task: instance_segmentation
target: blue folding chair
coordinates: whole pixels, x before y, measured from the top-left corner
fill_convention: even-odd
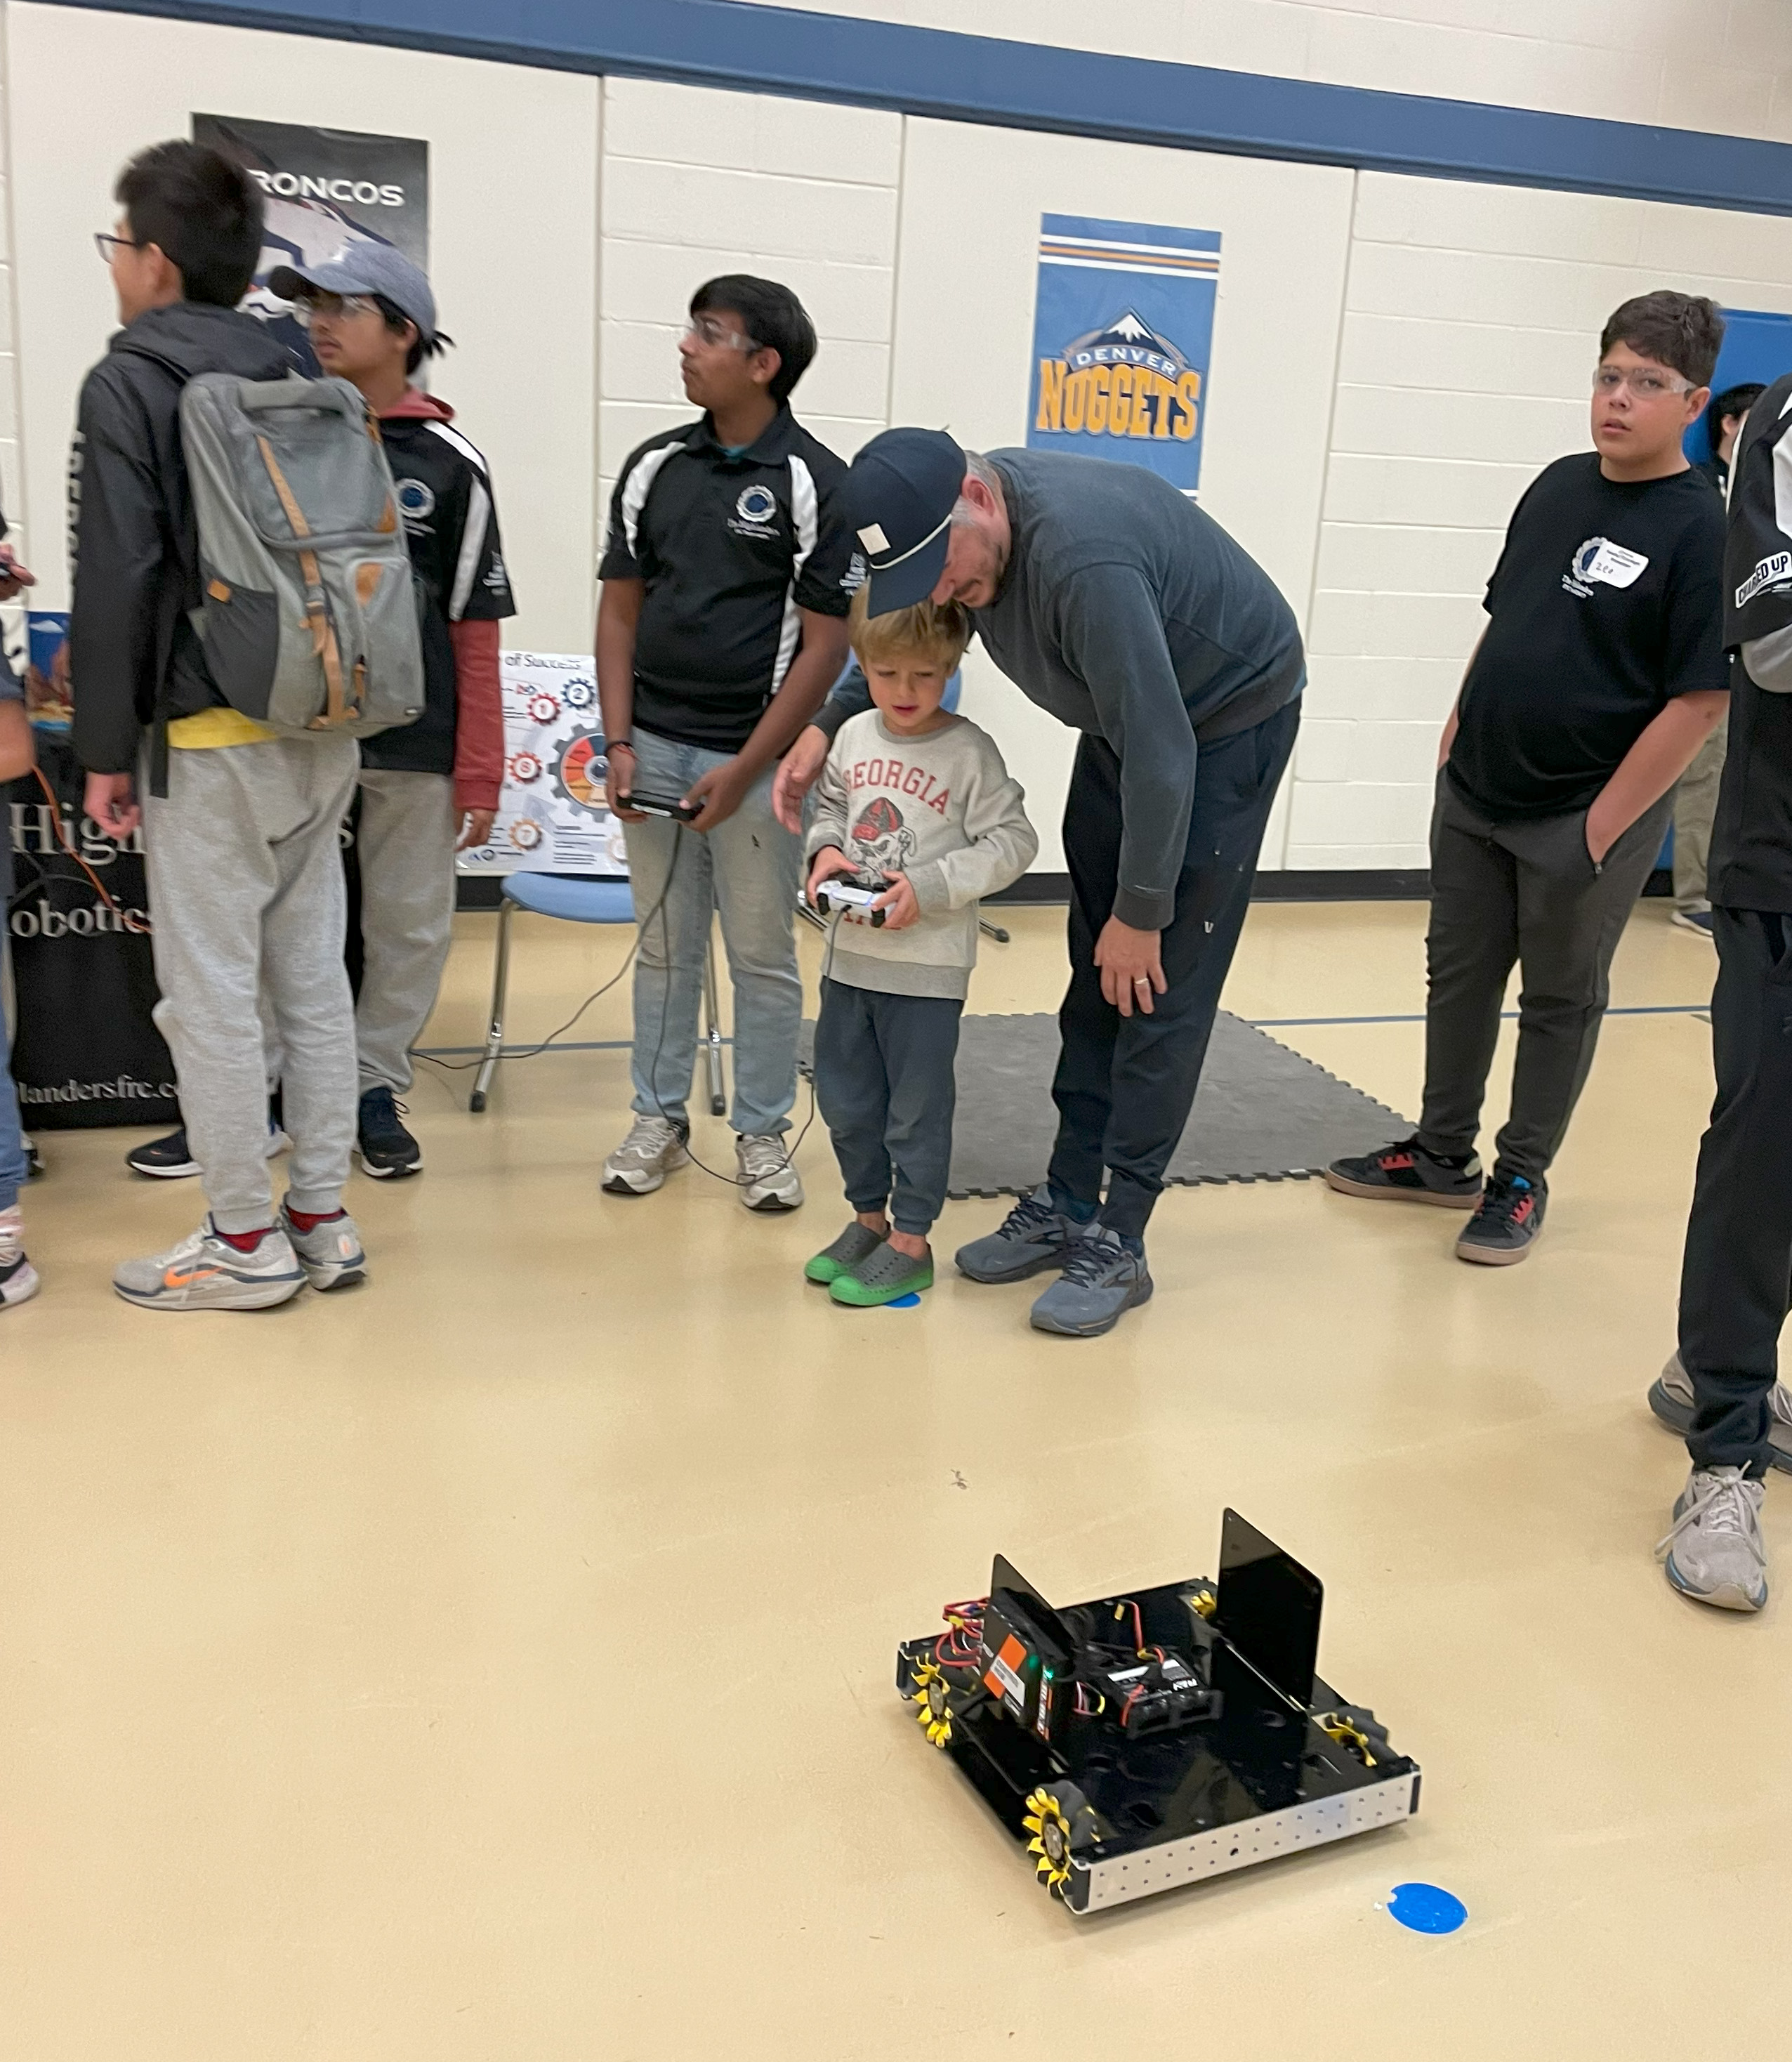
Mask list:
[[[635,919],[631,885],[627,878],[566,877],[526,872],[505,876],[503,881],[489,1029],[484,1053],[470,1097],[469,1109],[476,1114],[487,1109],[488,1091],[499,1063],[504,1057],[503,1034],[510,954],[510,925],[515,909],[573,922],[605,925],[633,924]],[[712,938],[706,945],[704,979],[704,1042],[711,1112],[719,1117],[725,1113],[727,1105],[723,1044],[720,1027],[717,982]]]

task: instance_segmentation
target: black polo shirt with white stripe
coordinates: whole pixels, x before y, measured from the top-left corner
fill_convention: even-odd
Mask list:
[[[784,677],[800,645],[800,610],[844,617],[864,568],[856,556],[842,495],[846,465],[799,424],[785,406],[752,446],[732,455],[715,440],[710,417],[653,437],[630,455],[614,488],[608,542],[598,572],[600,580],[639,579],[645,584],[635,651],[635,725],[672,741],[731,753],[742,748]]]
[[[419,613],[426,693],[424,712],[415,724],[381,732],[362,743],[363,762],[383,769],[452,774],[457,708],[455,661],[449,628],[453,621],[505,619],[516,613],[503,561],[486,460],[476,447],[443,417],[403,415],[383,417],[379,424],[423,603]]]

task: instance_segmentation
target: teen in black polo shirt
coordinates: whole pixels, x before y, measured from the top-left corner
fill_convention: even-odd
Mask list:
[[[1486,594],[1487,626],[1444,736],[1433,829],[1425,1086],[1417,1134],[1376,1154],[1334,1162],[1325,1178],[1349,1195],[1419,1201],[1474,1211],[1455,1249],[1463,1260],[1505,1265],[1525,1258],[1544,1218],[1547,1176],[1594,1057],[1613,953],[1665,837],[1674,786],[1726,708],[1727,676],[1719,630],[1723,503],[1683,455],[1681,438],[1706,404],[1724,324],[1712,302],[1664,290],[1625,303],[1607,323],[1594,384],[1593,451],[1548,466],[1521,499]],[[1523,969],[1511,1111],[1486,1183],[1474,1148],[1507,980],[1515,961]]]
[[[633,1127],[605,1165],[603,1186],[613,1193],[649,1193],[684,1161],[704,956],[717,908],[735,990],[733,1127],[743,1201],[756,1211],[794,1209],[804,1195],[784,1141],[795,1095],[802,993],[792,931],[801,877],[800,840],[772,814],[772,785],[777,759],[820,704],[845,660],[847,613],[858,571],[838,492],[846,467],[792,416],[788,399],[817,347],[812,325],[793,293],[772,281],[728,275],[699,289],[680,348],[684,393],[704,411],[700,420],[651,439],[630,455],[615,487],[597,629],[597,663],[612,803],[624,821],[640,940],[634,984]],[[635,792],[698,805],[694,827],[630,809]]]

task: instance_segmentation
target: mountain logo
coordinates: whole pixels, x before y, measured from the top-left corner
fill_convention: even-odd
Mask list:
[[[1134,439],[1192,440],[1198,430],[1202,377],[1176,343],[1149,325],[1129,306],[1110,321],[1068,342],[1056,356],[1040,358],[1036,431]]]

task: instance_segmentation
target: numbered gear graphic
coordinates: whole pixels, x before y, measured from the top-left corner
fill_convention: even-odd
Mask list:
[[[511,841],[518,848],[526,851],[533,850],[541,843],[543,833],[541,826],[531,819],[519,819],[510,827],[509,835]]]
[[[592,706],[596,696],[595,684],[588,680],[577,678],[567,681],[562,690],[563,699],[567,707],[575,711],[583,711]]]
[[[531,721],[538,724],[544,725],[555,720],[559,713],[559,702],[554,696],[546,693],[539,693],[531,697],[527,706],[527,712]]]
[[[924,1662],[914,1669],[912,1678],[916,1695],[917,1722],[932,1744],[943,1750],[948,1746],[952,1732],[952,1716],[948,1698],[949,1686],[944,1671],[934,1662]]]
[[[516,754],[510,762],[510,771],[512,780],[519,784],[531,783],[539,778],[543,770],[542,762],[535,754],[525,752]]]

